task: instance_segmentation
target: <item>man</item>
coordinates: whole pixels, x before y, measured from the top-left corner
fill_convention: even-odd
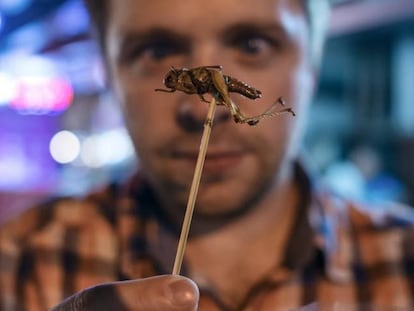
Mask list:
[[[0,244],[1,276],[1,302],[5,310],[43,310],[56,305],[55,310],[291,310],[315,302],[326,308],[335,305],[356,309],[357,304],[406,309],[413,307],[414,272],[411,266],[414,254],[409,246],[414,236],[412,229],[392,226],[396,222],[411,225],[406,216],[370,218],[361,207],[318,190],[311,182],[298,160],[300,143],[309,103],[315,86],[321,45],[320,35],[327,13],[325,0],[192,0],[119,0],[95,1],[87,2],[97,24],[99,39],[112,83],[112,89],[124,112],[125,120],[139,156],[140,170],[136,178],[125,188],[113,186],[82,200],[62,199],[30,211],[2,229]],[[222,65],[224,73],[253,85],[263,93],[263,98],[255,102],[236,96],[232,97],[247,116],[258,115],[281,95],[294,110],[297,117],[287,115],[263,120],[255,127],[234,123],[226,107],[218,106],[216,113],[182,270],[182,274],[190,278],[168,275],[172,269],[180,228],[197,157],[201,133],[208,106],[195,95],[158,93],[153,90],[162,87],[162,79],[171,66],[191,68],[206,65]]]

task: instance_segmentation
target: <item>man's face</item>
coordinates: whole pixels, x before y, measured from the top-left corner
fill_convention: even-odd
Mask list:
[[[296,118],[288,114],[263,120],[255,127],[234,123],[226,107],[222,106],[217,107],[195,210],[201,214],[218,215],[237,211],[271,188],[282,170],[295,156],[308,100],[311,95],[313,83],[313,75],[308,46],[308,27],[305,14],[299,0],[190,0],[113,0],[111,4],[106,47],[108,65],[113,81],[114,91],[123,108],[126,122],[139,156],[140,166],[164,202],[176,207],[185,207],[199,149],[201,134],[200,127],[189,126],[188,122],[202,125],[209,105],[200,101],[197,95],[188,95],[180,92],[170,93],[155,92],[154,88],[163,88],[163,78],[172,66],[188,68],[209,65],[222,65],[224,73],[247,83],[262,91],[263,98],[255,101],[236,95],[231,96],[246,116],[259,115],[281,96],[297,114]]]

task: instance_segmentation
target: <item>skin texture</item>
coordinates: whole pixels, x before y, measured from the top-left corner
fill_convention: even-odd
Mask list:
[[[232,76],[260,90],[264,96],[254,101],[235,94],[231,96],[246,116],[259,115],[281,96],[297,114],[294,118],[290,114],[263,120],[255,127],[235,123],[226,107],[217,107],[215,118],[196,205],[196,212],[192,226],[192,236],[187,247],[187,263],[197,275],[207,276],[211,283],[222,295],[222,299],[231,307],[237,306],[251,286],[266,274],[275,263],[280,262],[295,212],[299,194],[292,175],[292,163],[297,155],[309,103],[314,85],[315,70],[310,55],[309,30],[301,0],[168,0],[111,0],[104,50],[114,93],[123,110],[126,123],[138,153],[140,166],[152,184],[170,221],[180,226],[197,157],[202,129],[208,106],[195,95],[155,92],[154,89],[163,87],[163,78],[172,66],[189,68],[208,65],[222,65],[224,74]],[[107,308],[115,296],[124,310],[195,310],[199,294],[193,283],[186,279],[174,290],[178,300],[165,300],[165,282],[172,282],[174,276],[108,284],[99,290],[93,289],[87,291],[89,301],[101,301]],[[75,295],[56,310],[98,310],[99,306],[72,308],[80,301]],[[254,256],[240,256],[240,254],[254,254]]]

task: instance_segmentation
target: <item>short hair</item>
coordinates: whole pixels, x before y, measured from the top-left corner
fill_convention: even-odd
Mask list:
[[[307,14],[307,18],[310,26],[310,40],[312,41],[311,48],[312,58],[315,64],[319,64],[322,53],[323,44],[325,40],[326,32],[328,27],[330,12],[330,0],[300,0],[304,3],[304,7]],[[107,27],[107,20],[109,16],[109,0],[84,0],[93,24],[93,31],[104,54],[105,52],[105,38]]]

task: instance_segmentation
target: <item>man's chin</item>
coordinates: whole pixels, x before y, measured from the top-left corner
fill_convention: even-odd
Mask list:
[[[202,204],[198,205],[196,204],[192,221],[191,230],[191,235],[194,236],[205,234],[223,227],[231,223],[246,213],[249,209],[248,205],[242,205],[244,206],[237,205],[237,207],[234,203],[225,205],[221,203],[219,204],[211,205],[206,205]]]
[[[218,197],[214,195],[210,194],[207,195],[201,191],[200,191],[195,199],[194,213],[197,217],[209,219],[218,218],[226,218],[231,215],[240,213],[238,211],[243,209],[243,204],[238,202],[232,198],[228,198]],[[188,196],[188,191],[184,191],[179,194],[176,191],[174,197],[170,197],[169,204],[176,207],[174,209],[184,212],[188,204],[189,194]]]
[[[237,211],[243,209],[243,207],[230,200],[219,200],[216,198],[211,199],[207,199],[200,197],[195,197],[195,203],[194,210],[195,216],[208,219],[219,218],[225,218],[230,215],[237,214]],[[188,196],[182,197],[177,198],[175,206],[184,212],[187,206],[188,202]]]
[[[210,199],[201,197],[196,201],[194,214],[195,213],[196,217],[202,218],[207,220],[218,219],[227,219],[232,218],[244,213],[246,206],[243,201],[234,200],[234,198],[219,198],[215,197]]]
[[[195,202],[194,213],[197,218],[209,220],[216,219],[227,219],[235,217],[246,212],[252,204],[256,197],[251,197],[262,192],[260,187],[244,187],[240,181],[233,178],[223,178],[222,176],[213,180],[208,180],[204,179],[200,185],[199,190],[195,198]],[[164,206],[167,210],[168,214],[173,214],[177,217],[182,217],[186,208],[188,202],[191,183],[188,183],[181,178],[175,178],[164,184],[159,188],[162,195],[162,201]],[[247,184],[255,184],[252,181]]]

